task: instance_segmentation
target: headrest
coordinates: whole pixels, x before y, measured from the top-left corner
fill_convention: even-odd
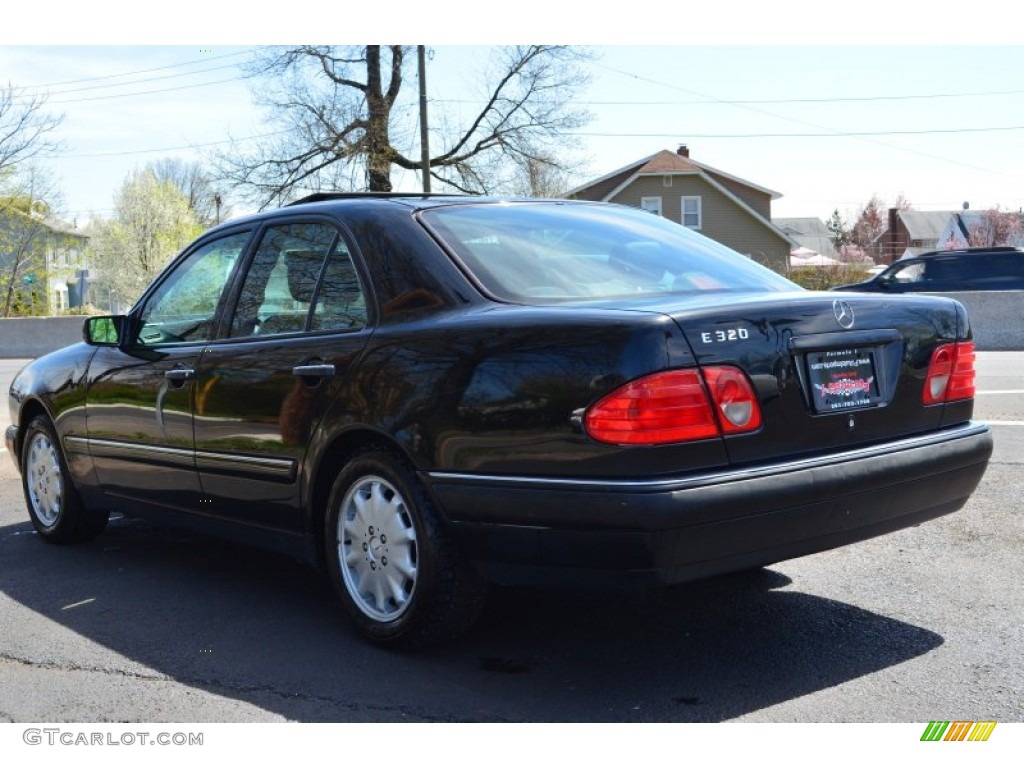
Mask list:
[[[289,251],[284,254],[287,271],[289,291],[296,301],[308,303],[312,300],[323,260],[323,253],[319,251]]]

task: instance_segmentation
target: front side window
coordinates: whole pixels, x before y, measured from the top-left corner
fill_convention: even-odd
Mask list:
[[[924,264],[921,262],[915,262],[891,271],[890,279],[897,283],[904,284],[916,283],[922,281],[924,277]]]
[[[226,236],[206,243],[191,253],[168,274],[154,294],[150,296],[140,314],[136,343],[144,345],[189,342],[203,342],[212,339],[215,329],[215,318],[221,297],[250,236],[249,231]]]
[[[682,221],[683,225],[692,229],[701,229],[702,223],[702,210],[701,197],[697,196],[685,196],[681,198]]]

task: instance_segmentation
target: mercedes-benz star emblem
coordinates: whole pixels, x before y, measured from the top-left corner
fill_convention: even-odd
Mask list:
[[[846,301],[836,300],[833,303],[833,311],[835,319],[840,326],[845,329],[849,329],[853,327],[855,319],[852,307]]]

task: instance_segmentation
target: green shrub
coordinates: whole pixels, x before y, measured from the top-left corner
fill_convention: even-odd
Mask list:
[[[864,281],[870,277],[869,269],[871,265],[861,264],[843,264],[834,266],[810,267],[803,267],[791,269],[788,275],[790,280],[809,290],[826,290],[841,285]]]

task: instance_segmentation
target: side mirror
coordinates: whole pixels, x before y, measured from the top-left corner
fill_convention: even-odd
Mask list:
[[[124,341],[122,337],[126,316],[122,315],[114,315],[110,316],[98,316],[86,318],[83,328],[83,338],[86,343],[95,346],[118,346]]]

